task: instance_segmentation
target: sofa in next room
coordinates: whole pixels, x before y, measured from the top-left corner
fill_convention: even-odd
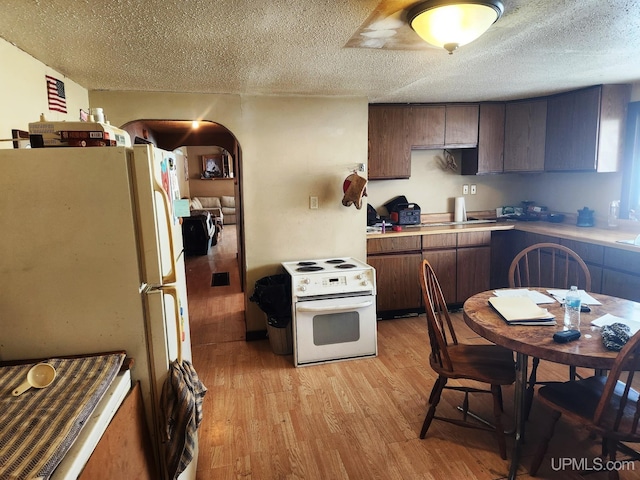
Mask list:
[[[205,210],[210,212],[217,220],[219,219],[221,225],[228,225],[237,223],[236,217],[235,196],[194,196],[190,202],[190,210]]]

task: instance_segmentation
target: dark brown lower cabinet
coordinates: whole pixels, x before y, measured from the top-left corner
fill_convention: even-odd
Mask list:
[[[421,289],[418,276],[422,258],[420,252],[388,255],[372,255],[367,257],[367,263],[375,268],[377,285],[377,312],[417,309],[421,308]]]

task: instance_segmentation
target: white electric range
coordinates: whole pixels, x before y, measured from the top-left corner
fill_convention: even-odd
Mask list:
[[[377,356],[376,280],[374,268],[363,262],[350,257],[332,258],[285,262],[281,265],[291,277],[292,299],[292,323],[294,366],[300,366]]]

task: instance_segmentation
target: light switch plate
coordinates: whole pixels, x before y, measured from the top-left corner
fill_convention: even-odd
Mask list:
[[[309,208],[312,209],[318,209],[318,197],[316,196],[310,196],[309,199]]]
[[[462,192],[464,196],[465,195],[469,194],[469,185],[466,184],[464,185],[463,186]]]
[[[474,195],[477,193],[477,188],[475,184],[473,184],[470,186],[471,194]]]

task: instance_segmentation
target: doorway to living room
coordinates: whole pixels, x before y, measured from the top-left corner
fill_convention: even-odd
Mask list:
[[[205,197],[209,195],[234,201],[236,211],[224,210],[230,213],[225,223],[223,214],[219,232],[216,236],[217,241],[203,255],[190,255],[185,257],[188,303],[192,345],[212,344],[246,339],[245,303],[243,286],[245,269],[244,240],[242,222],[242,151],[235,135],[224,126],[210,121],[199,121],[196,126],[192,120],[158,120],[140,119],[121,126],[130,134],[134,143],[151,143],[164,150],[177,152],[184,157],[184,185],[181,189],[181,198]],[[207,174],[205,161],[215,164],[219,157],[221,175]],[[213,280],[223,275],[228,278],[228,284]]]

